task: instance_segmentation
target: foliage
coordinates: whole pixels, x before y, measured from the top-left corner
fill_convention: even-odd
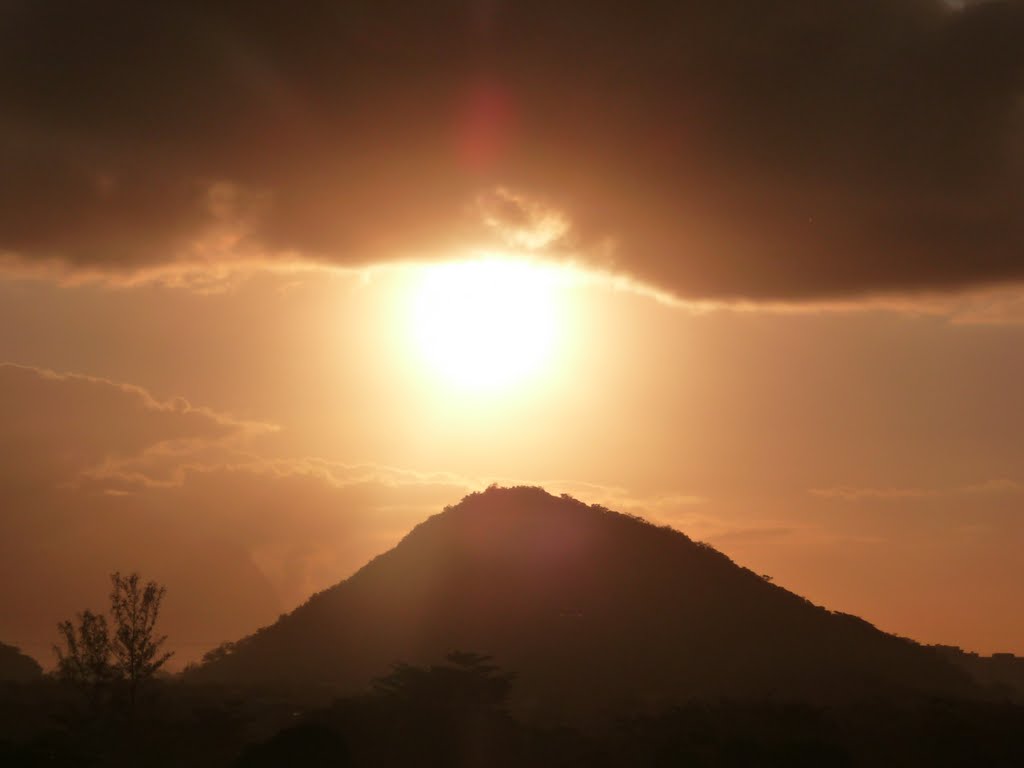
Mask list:
[[[106,616],[87,610],[78,614],[76,625],[69,619],[58,624],[58,629],[63,646],[55,645],[54,650],[57,657],[57,672],[60,677],[76,684],[92,687],[100,686],[110,682],[117,677],[117,671],[111,660],[111,644]]]
[[[453,652],[446,657],[447,664],[423,668],[405,664],[396,665],[390,674],[374,681],[373,690],[377,695],[406,706],[418,706],[428,703],[435,707],[442,706],[448,709],[481,712],[495,712],[504,710],[511,687],[512,676],[501,672],[488,656],[466,652]]]
[[[160,607],[167,590],[153,581],[142,584],[137,572],[124,577],[117,571],[111,575],[110,618],[87,610],[78,614],[76,622],[66,620],[57,625],[62,645],[54,645],[54,651],[58,659],[57,672],[59,677],[95,692],[110,683],[123,681],[127,686],[130,703],[134,706],[139,686],[151,678],[174,654],[161,650],[167,636],[156,636],[155,631]]]
[[[161,651],[167,636],[155,636],[155,629],[161,603],[166,593],[166,588],[150,581],[141,587],[139,575],[135,572],[125,577],[116,571],[111,577],[112,587],[110,595],[111,613],[116,627],[110,644],[115,666],[121,677],[128,681],[130,700],[134,703],[138,686],[141,682],[148,680],[172,657],[173,653]]]
[[[0,765],[92,765],[164,768],[235,765],[239,768],[270,766],[349,766],[441,768],[565,768],[569,766],[659,768],[664,766],[866,768],[883,765],[987,768],[1024,765],[1024,702],[918,697],[852,699],[827,705],[780,699],[695,700],[662,710],[637,705],[618,717],[563,721],[521,711],[515,716],[504,707],[512,677],[496,668],[488,657],[465,653],[428,666],[400,664],[365,692],[327,702],[322,690],[221,687],[161,679],[153,682],[161,694],[127,720],[115,709],[100,709],[95,718],[71,719],[61,716],[73,692],[49,679],[0,687]],[[595,668],[596,680],[606,672]]]
[[[17,682],[30,682],[39,679],[43,674],[40,666],[36,660],[23,653],[16,647],[0,642],[0,681]]]
[[[204,654],[202,658],[202,663],[212,663],[223,659],[229,656],[235,651],[236,643],[231,641],[226,641],[217,646]]]

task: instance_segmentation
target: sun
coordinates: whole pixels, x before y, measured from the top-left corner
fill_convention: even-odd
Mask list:
[[[412,298],[412,333],[419,356],[431,372],[451,386],[465,393],[492,393],[520,386],[541,376],[550,367],[561,329],[559,284],[560,276],[557,268],[530,260],[495,256],[486,256],[422,267]]]

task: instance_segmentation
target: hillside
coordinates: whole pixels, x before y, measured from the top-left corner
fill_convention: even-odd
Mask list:
[[[16,647],[2,643],[0,643],[0,681],[31,682],[41,678],[43,673],[39,664],[32,658],[23,653]]]
[[[234,644],[192,673],[196,679],[232,682],[330,685],[342,690],[359,690],[396,662],[431,663],[455,649],[489,653],[501,667],[516,673],[516,704],[529,710],[598,709],[655,705],[697,697],[774,697],[825,700],[885,692],[967,693],[971,688],[964,673],[916,643],[881,632],[863,620],[821,608],[739,566],[720,553],[675,531],[535,488],[492,489],[472,495],[416,527],[396,547],[371,561],[352,577],[319,594],[272,625]]]

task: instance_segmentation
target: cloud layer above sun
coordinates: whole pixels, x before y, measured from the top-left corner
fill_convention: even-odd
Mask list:
[[[57,4],[19,3],[6,11],[0,43],[0,253],[7,268],[124,279],[199,263],[214,271],[232,264],[317,262],[351,267],[393,259],[434,258],[479,245],[537,249],[632,277],[687,299],[806,300],[896,291],[941,290],[1024,278],[1024,3],[1008,0],[966,4],[958,10],[938,0],[805,0],[753,3],[725,0],[633,4],[471,0],[416,3],[360,0],[295,6],[184,2]]]

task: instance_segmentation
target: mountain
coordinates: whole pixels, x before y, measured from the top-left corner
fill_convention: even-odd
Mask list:
[[[16,647],[2,643],[0,643],[0,681],[25,682],[30,682],[41,678],[43,673],[39,664],[32,658],[23,653]]]
[[[274,624],[214,654],[192,674],[201,681],[325,685],[344,691],[361,689],[397,662],[428,665],[456,649],[486,653],[501,667],[516,674],[515,705],[536,712],[634,709],[694,698],[765,697],[829,700],[886,693],[964,694],[972,689],[967,675],[929,648],[882,632],[861,619],[822,608],[733,563],[725,555],[674,530],[536,488],[493,488],[471,495],[417,526],[394,548],[374,559],[350,578],[318,594]]]
[[[983,656],[977,653],[965,651],[958,647],[945,645],[929,646],[952,663],[963,669],[979,684],[1002,695],[1024,701],[1024,657],[1018,657],[1011,653],[996,653],[989,656]]]

